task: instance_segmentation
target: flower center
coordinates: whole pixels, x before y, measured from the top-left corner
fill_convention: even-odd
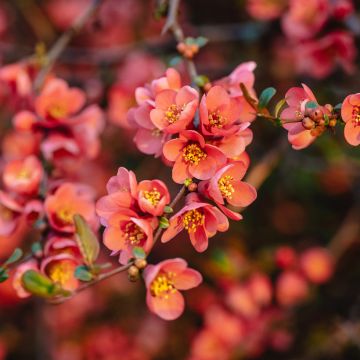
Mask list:
[[[124,228],[125,235],[127,239],[128,244],[133,245],[139,245],[141,241],[145,239],[146,235],[143,231],[138,225],[131,221],[127,223],[126,224]]]
[[[222,196],[226,198],[227,198],[231,199],[234,192],[235,191],[231,181],[235,179],[232,176],[228,175],[225,176],[221,177],[218,182],[218,186]]]
[[[20,179],[27,180],[31,178],[31,172],[27,169],[23,168],[18,172],[17,177],[17,179],[22,180]]]
[[[67,113],[67,109],[66,106],[58,104],[54,104],[49,108],[48,112],[50,116],[56,119],[64,118],[65,117]]]
[[[66,208],[63,208],[56,212],[56,214],[58,219],[62,221],[65,224],[72,224],[73,222],[73,218],[74,214],[70,209]]]
[[[154,188],[150,191],[144,191],[144,195],[145,199],[149,201],[153,206],[156,206],[159,202],[161,198],[161,194],[160,193],[157,189],[158,188]]]
[[[49,271],[49,276],[53,281],[58,283],[62,285],[66,284],[66,283],[70,278],[73,271],[73,267],[67,262],[62,262],[64,263],[59,263],[52,266],[51,267]]]
[[[160,130],[156,128],[152,130],[151,133],[152,135],[156,137],[160,137],[162,134],[161,130]]]
[[[201,148],[198,144],[188,144],[183,150],[183,155],[182,155],[186,163],[190,163],[193,165],[198,165],[201,160],[206,159],[207,155]]]
[[[222,116],[219,112],[220,111],[215,111],[217,112],[210,113],[208,118],[209,120],[210,125],[214,127],[221,128],[223,127],[226,122],[226,118]]]
[[[186,230],[190,233],[191,232],[195,232],[198,227],[203,225],[204,224],[205,216],[197,210],[195,208],[194,210],[190,210],[186,212],[183,218],[183,225]]]
[[[181,113],[181,108],[174,104],[173,104],[168,107],[167,111],[165,111],[165,116],[168,122],[168,123],[172,124],[178,121],[180,117]]]
[[[174,276],[175,278],[175,273],[169,272],[167,273],[159,273],[155,279],[153,281],[150,286],[150,292],[153,297],[159,297],[164,299],[168,299],[170,294],[176,293],[177,289],[175,287],[173,281]]]
[[[352,115],[352,119],[355,125],[356,126],[360,126],[360,106],[353,106]]]

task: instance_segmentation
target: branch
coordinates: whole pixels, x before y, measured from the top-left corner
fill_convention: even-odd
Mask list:
[[[87,9],[78,17],[70,28],[64,33],[60,37],[55,43],[49,51],[47,55],[47,62],[45,66],[40,70],[36,77],[34,81],[34,88],[37,92],[40,89],[48,73],[49,73],[57,59],[61,54],[69,43],[75,34],[77,34],[83,27],[90,17],[91,17],[101,4],[101,0],[93,0]]]
[[[175,38],[178,43],[185,41],[184,33],[178,21],[178,14],[179,10],[180,0],[169,0],[169,8],[166,22],[162,30],[162,35],[166,34],[167,32],[171,31]],[[196,68],[195,63],[190,59],[185,58],[186,66],[187,66],[187,70],[193,82],[197,78],[198,74]]]

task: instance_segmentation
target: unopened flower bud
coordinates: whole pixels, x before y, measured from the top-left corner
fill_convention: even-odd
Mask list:
[[[134,282],[138,280],[139,276],[139,270],[136,266],[132,265],[128,270],[128,276],[129,280]]]
[[[211,82],[209,82],[205,84],[203,88],[205,92],[207,92],[211,89],[212,85]]]
[[[177,49],[180,53],[183,53],[186,49],[187,48],[185,43],[184,42],[180,42],[179,44],[178,42]]]
[[[196,183],[191,183],[190,185],[189,183],[188,189],[190,192],[194,192],[196,191],[198,186],[197,185]]]
[[[331,119],[329,122],[329,127],[335,127],[337,122],[337,120],[335,119]]]
[[[324,114],[323,113],[320,109],[313,109],[315,110],[311,111],[310,115],[311,119],[312,119],[316,122],[317,122],[322,119]]]
[[[302,124],[305,129],[309,130],[314,129],[315,125],[315,123],[311,118],[307,117],[306,117],[302,120]]]
[[[325,107],[327,109],[331,112],[333,111],[333,106],[330,104],[326,104]]]
[[[136,259],[134,263],[136,267],[140,270],[144,269],[147,265],[147,261],[144,259]]]

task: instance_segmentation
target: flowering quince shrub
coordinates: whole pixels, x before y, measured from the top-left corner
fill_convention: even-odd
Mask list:
[[[295,333],[291,327],[295,312],[310,303],[322,286],[332,280],[340,257],[352,240],[339,246],[339,237],[358,235],[358,204],[345,220],[345,224],[328,246],[286,244],[281,237],[297,238],[313,213],[293,204],[285,203],[282,208],[262,204],[263,192],[259,188],[279,161],[281,149],[269,149],[258,131],[264,121],[274,126],[295,158],[310,145],[320,151],[335,132],[346,140],[335,146],[331,155],[342,159],[340,147],[355,149],[360,145],[360,93],[339,91],[327,102],[317,91],[316,83],[311,82],[313,90],[304,83],[281,85],[281,96],[274,101],[277,91],[273,86],[259,91],[256,61],[241,62],[227,75],[208,77],[197,73],[194,58],[207,60],[204,37],[185,37],[178,19],[179,0],[169,0],[155,6],[157,17],[166,17],[162,30],[173,34],[181,63],[166,67],[157,59],[140,51],[126,56],[116,72],[115,82],[106,87],[99,78],[79,88],[52,69],[70,38],[98,11],[99,33],[94,38],[84,33],[85,43],[106,48],[115,38],[122,42],[136,39],[136,31],[127,33],[118,25],[120,20],[130,28],[140,14],[141,2],[119,4],[111,0],[105,5],[100,1],[80,0],[69,7],[62,1],[49,1],[44,8],[58,29],[71,27],[47,53],[38,49],[34,57],[0,67],[1,102],[11,115],[11,124],[2,137],[0,206],[0,240],[26,238],[26,242],[5,256],[0,266],[0,281],[10,285],[18,298],[42,297],[52,304],[71,303],[74,311],[60,305],[58,311],[46,309],[47,326],[64,337],[67,329],[76,329],[85,322],[86,313],[107,307],[106,295],[91,290],[124,271],[132,283],[141,279],[142,294],[149,311],[138,325],[139,336],[125,334],[113,325],[106,327],[96,326],[82,334],[78,344],[64,343],[56,351],[56,359],[75,358],[81,352],[88,359],[112,359],[120,355],[133,360],[156,358],[165,330],[164,321],[177,320],[186,310],[196,316],[197,326],[190,329],[189,350],[183,357],[189,360],[214,360],[261,357],[266,350],[287,351],[295,340]],[[253,18],[266,22],[279,20],[290,54],[302,54],[293,62],[297,72],[324,79],[339,65],[348,73],[354,73],[356,52],[352,21],[356,8],[351,0],[311,0],[305,5],[301,0],[247,0],[246,8]],[[101,137],[111,140],[111,131],[124,132],[125,147],[142,153],[147,160],[145,171],[134,170],[131,159],[124,164],[111,164],[111,152],[124,149],[118,140],[101,143]],[[322,190],[347,191],[358,174],[345,166],[337,166],[326,179],[320,179]],[[269,242],[262,252],[250,254],[240,240],[250,228],[263,228],[262,236]],[[268,231],[266,222],[257,211],[267,207],[277,232],[275,240]],[[131,292],[129,285],[109,280],[110,288]],[[259,161],[252,150],[257,146],[266,149],[265,159]],[[282,200],[285,187],[270,194]],[[243,211],[256,212],[256,223]],[[240,226],[233,241],[233,228],[241,219]],[[291,184],[295,176],[289,172],[284,177]],[[134,5],[132,16],[126,9]],[[0,4],[0,35],[2,8]],[[2,339],[0,330],[0,360]]]

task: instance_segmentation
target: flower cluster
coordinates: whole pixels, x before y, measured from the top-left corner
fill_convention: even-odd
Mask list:
[[[336,0],[332,1],[324,0],[308,0],[305,7],[302,0],[293,0],[289,1],[277,0],[272,1],[264,0],[247,0],[247,10],[253,17],[263,21],[275,19],[281,17],[281,23],[283,31],[287,39],[287,43],[286,52],[291,58],[295,66],[296,71],[300,73],[310,75],[317,78],[323,78],[329,75],[338,64],[349,73],[354,72],[354,62],[356,54],[356,49],[354,39],[354,35],[351,31],[340,29],[334,29],[324,35],[317,37],[331,20],[335,23],[342,22],[346,23],[350,21],[354,13],[354,5],[352,0]]]

